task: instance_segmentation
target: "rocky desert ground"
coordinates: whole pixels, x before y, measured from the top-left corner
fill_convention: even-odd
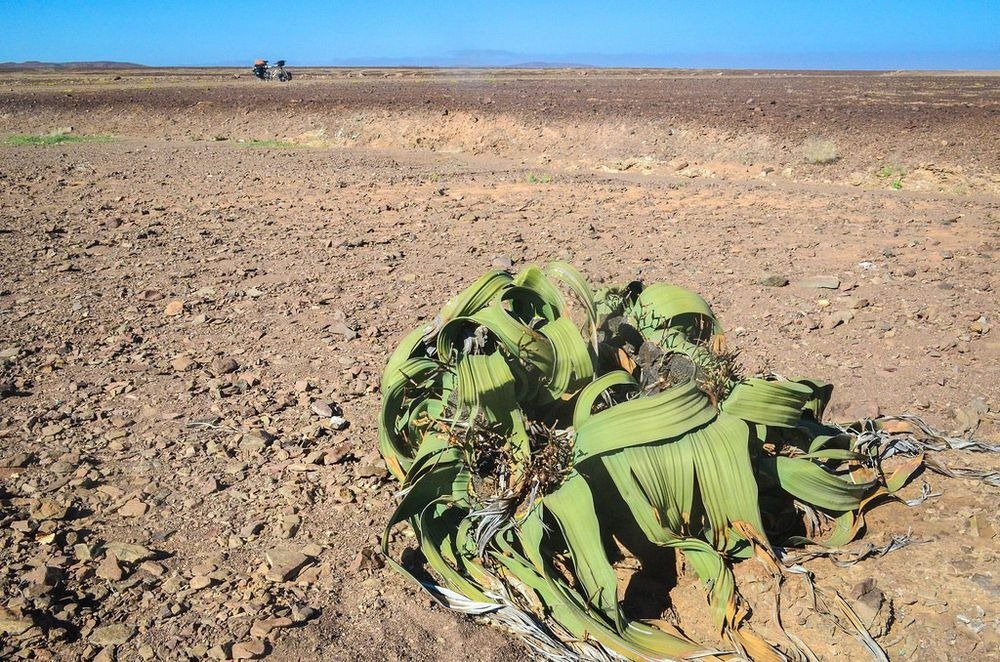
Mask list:
[[[912,411],[943,431],[999,444],[998,248],[1000,212],[1000,76],[980,74],[559,70],[297,70],[290,84],[259,82],[241,70],[7,71],[0,83],[0,326],[0,659],[522,660],[527,651],[505,633],[444,611],[385,565],[376,544],[397,492],[375,448],[379,373],[396,341],[482,272],[560,258],[576,264],[593,284],[664,280],[695,289],[711,302],[747,366],[835,382],[834,420]],[[858,551],[908,533],[916,543],[846,568],[820,558],[807,563],[819,582],[846,596],[892,660],[997,659],[1000,648],[1000,491],[979,480],[946,478],[927,471],[901,493],[915,498],[927,484],[936,495],[916,506],[890,502],[874,510]],[[802,588],[791,587],[792,630],[824,659],[866,659],[860,644],[806,608]],[[697,639],[717,644],[696,579],[684,572],[650,617],[675,618]],[[770,588],[745,564],[739,570],[762,632],[773,626],[765,601]],[[947,451],[935,457],[948,465],[1000,471],[997,455]],[[33,146],[19,136],[61,133],[78,142]]]

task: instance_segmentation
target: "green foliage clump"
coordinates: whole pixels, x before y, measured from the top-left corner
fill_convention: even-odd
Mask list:
[[[721,659],[668,624],[630,619],[619,600],[618,562],[625,553],[646,566],[656,562],[650,549],[682,554],[707,589],[710,619],[735,650],[755,659],[777,659],[779,648],[753,632],[731,566],[755,556],[778,578],[784,570],[781,548],[821,542],[834,548],[853,540],[863,528],[865,507],[900,488],[921,463],[918,457],[888,477],[882,472],[879,441],[900,430],[897,419],[881,419],[864,427],[842,428],[822,423],[832,387],[816,380],[744,375],[708,304],[699,295],[674,285],[634,283],[593,292],[575,269],[557,261],[544,270],[530,265],[517,274],[490,271],[444,307],[433,323],[407,334],[388,361],[381,381],[380,450],[403,495],[384,532],[383,549],[393,566],[411,576],[448,608],[484,616],[516,632],[541,655],[554,659],[656,659],[694,656]],[[395,561],[390,548],[394,528],[408,522],[433,577],[416,562]]]

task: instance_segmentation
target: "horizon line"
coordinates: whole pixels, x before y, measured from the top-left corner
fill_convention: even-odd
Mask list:
[[[292,62],[288,66],[304,69],[414,69],[418,70],[479,69],[575,69],[705,71],[794,72],[926,72],[930,73],[953,72],[1000,73],[1000,68],[954,67],[931,68],[925,67],[837,67],[825,68],[798,66],[777,67],[773,66],[700,66],[632,64],[628,65],[598,64],[541,60],[527,60],[523,62],[499,64],[432,63],[420,64],[398,62],[372,63],[296,64]],[[125,68],[152,69],[224,69],[243,68],[251,65],[240,63],[181,64],[147,64],[139,62],[119,60],[75,60],[57,61],[23,60],[19,61],[0,61],[0,67],[47,68],[72,67],[113,69],[115,64]]]

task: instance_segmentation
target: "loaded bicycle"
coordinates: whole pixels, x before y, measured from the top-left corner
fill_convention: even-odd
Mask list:
[[[291,80],[293,74],[284,68],[285,64],[285,60],[277,60],[273,66],[268,66],[268,60],[258,60],[255,61],[252,71],[253,75],[259,79],[267,81],[274,80],[285,82]]]

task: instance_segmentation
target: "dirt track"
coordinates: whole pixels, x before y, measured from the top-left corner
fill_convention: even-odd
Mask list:
[[[1000,78],[987,76],[797,75],[716,76],[711,72],[353,72],[303,71],[290,85],[262,84],[228,71],[19,74],[0,87],[0,137],[71,127],[79,134],[114,134],[113,143],[0,148],[0,414],[0,654],[90,658],[104,648],[124,659],[234,655],[233,643],[260,640],[273,659],[523,659],[522,649],[503,634],[442,612],[372,555],[395,492],[374,449],[378,374],[396,339],[492,265],[571,260],[595,283],[668,280],[697,290],[711,302],[749,366],[836,382],[834,419],[913,410],[941,429],[958,430],[981,418],[977,438],[998,443],[997,255],[1000,206]],[[995,488],[925,473],[903,495],[916,497],[924,479],[943,495],[914,508],[890,503],[872,513],[868,540],[879,545],[909,530],[921,543],[843,570],[823,560],[809,563],[822,582],[850,596],[857,583],[873,577],[895,614],[881,642],[894,660],[996,657],[1000,496]],[[792,629],[826,659],[862,655],[858,644],[803,609]],[[685,574],[669,597],[687,631],[711,643],[700,587]],[[307,555],[306,568],[277,578],[265,558],[277,548]],[[814,136],[833,143],[839,158],[825,166],[804,163],[803,144]],[[310,406],[314,400],[339,404],[350,427],[331,430]],[[104,546],[137,542],[154,558],[108,561]],[[944,463],[1000,469],[998,458],[946,452]],[[839,278],[837,289],[804,288],[795,282],[818,274]],[[291,148],[254,148],[248,139],[289,141]],[[749,583],[749,599],[765,600],[766,585]],[[768,275],[792,280],[785,288],[761,284]],[[754,621],[772,629],[764,600]]]

